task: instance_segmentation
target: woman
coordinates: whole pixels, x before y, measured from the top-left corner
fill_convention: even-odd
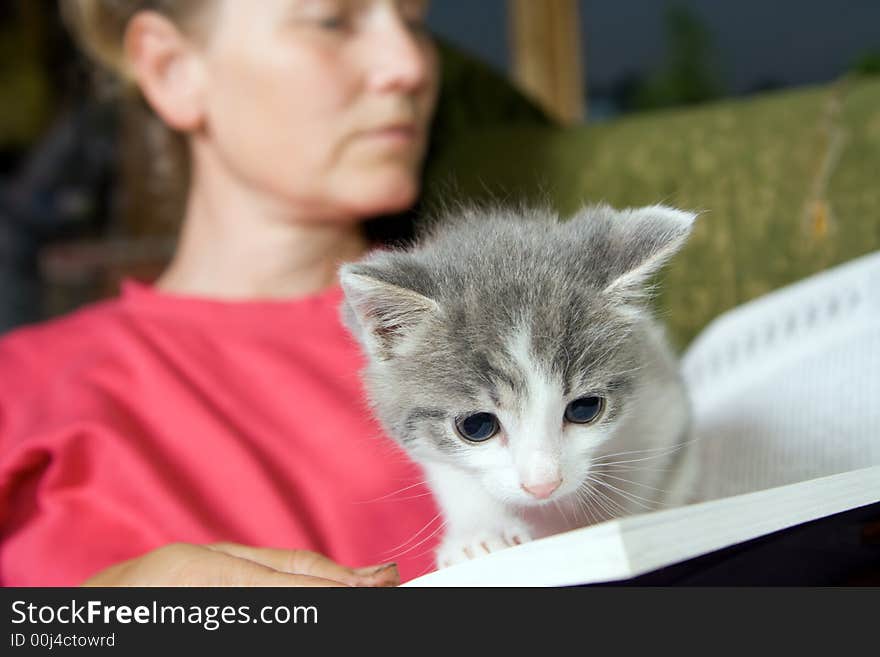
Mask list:
[[[65,6],[86,46],[134,83],[166,126],[186,137],[190,182],[178,249],[169,267],[152,287],[127,280],[121,297],[46,324],[17,331],[0,341],[0,577],[5,585],[212,585],[387,585],[399,582],[398,568],[364,566],[397,557],[404,580],[430,568],[436,511],[414,468],[371,419],[357,377],[362,357],[338,320],[337,266],[370,250],[361,224],[369,217],[407,208],[419,193],[419,171],[437,91],[435,52],[423,28],[425,3],[415,0],[270,0],[247,4],[237,0],[67,0]]]

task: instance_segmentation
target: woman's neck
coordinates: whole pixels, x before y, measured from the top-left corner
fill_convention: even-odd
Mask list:
[[[365,254],[370,247],[357,220],[308,220],[294,215],[288,207],[283,207],[221,175],[211,175],[193,181],[184,222],[175,256],[156,284],[157,288],[174,293],[228,299],[292,298],[317,293],[336,283],[339,264],[354,260]]]

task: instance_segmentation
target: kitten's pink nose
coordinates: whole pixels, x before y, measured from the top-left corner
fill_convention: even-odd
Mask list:
[[[556,480],[544,483],[540,483],[528,485],[521,484],[521,487],[527,492],[538,499],[546,499],[562,484],[562,478]]]

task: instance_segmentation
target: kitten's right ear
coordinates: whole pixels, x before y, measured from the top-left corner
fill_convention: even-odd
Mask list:
[[[348,264],[340,269],[340,280],[346,300],[342,310],[344,322],[370,355],[383,360],[388,359],[399,344],[404,339],[432,313],[440,311],[435,301],[416,292],[381,280],[372,274],[368,265]]]

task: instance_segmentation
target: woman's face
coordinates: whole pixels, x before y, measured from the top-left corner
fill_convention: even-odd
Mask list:
[[[234,177],[317,218],[350,219],[403,209],[412,203],[419,192],[419,172],[437,92],[436,53],[423,25],[427,0],[261,0],[257,2],[218,0],[218,12],[205,51],[205,139]]]

